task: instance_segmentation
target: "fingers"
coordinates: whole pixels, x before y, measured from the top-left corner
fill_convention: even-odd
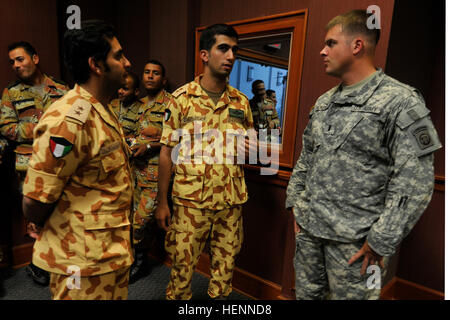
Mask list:
[[[364,250],[362,249],[360,250],[353,256],[351,258],[348,262],[349,265],[351,265],[356,261],[362,256],[364,255]]]

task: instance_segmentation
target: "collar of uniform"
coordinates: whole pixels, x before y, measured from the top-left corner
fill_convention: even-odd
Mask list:
[[[235,88],[231,87],[228,82],[227,83],[224,94],[220,100],[218,102],[214,109],[220,108],[221,107],[230,103],[232,98],[237,98],[239,97],[238,92]],[[196,77],[194,81],[190,83],[187,89],[187,94],[200,97],[201,96],[208,96],[208,95],[202,88],[200,84],[201,78],[203,77],[203,73],[201,75]]]
[[[117,131],[120,133],[119,129],[118,128],[120,127],[117,121],[111,106],[109,105],[105,107],[94,97],[87,91],[77,84],[76,84],[74,88],[75,91],[83,98],[91,103],[94,109],[100,114],[101,118],[111,126]]]
[[[361,105],[365,104],[367,100],[371,97],[383,79],[385,75],[382,69],[377,69],[376,73],[372,79],[361,88],[355,90],[350,92],[344,96],[337,94],[333,95],[331,99],[333,103],[340,104],[350,104]],[[342,85],[342,84],[335,89],[338,90]],[[334,90],[333,94],[336,92]]]
[[[43,83],[45,88],[52,87],[56,88],[54,81],[48,76],[45,74],[43,74],[44,78]],[[27,84],[22,81],[20,83],[20,90],[22,91],[29,90],[27,89],[34,87],[31,85]]]

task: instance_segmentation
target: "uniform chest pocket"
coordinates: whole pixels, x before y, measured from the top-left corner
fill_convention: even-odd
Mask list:
[[[115,153],[107,155],[101,158],[100,162],[101,164],[100,172],[99,176],[99,180],[102,181],[114,176],[114,173],[118,171],[119,169],[125,165],[125,159],[124,157],[120,152],[116,151]]]
[[[26,100],[22,100],[14,101],[13,104],[20,115],[22,113],[28,110],[34,108],[35,110],[36,106],[35,101],[34,99],[24,99]]]
[[[325,125],[325,129],[324,135],[326,136],[335,135],[332,145],[333,150],[341,147],[345,144],[349,144],[351,147],[358,146],[373,146],[378,145],[380,140],[382,139],[381,130],[382,125],[380,120],[379,111],[369,108],[360,108],[354,107],[350,112],[346,113],[344,117],[340,118],[343,124],[341,128],[335,132],[333,132],[334,129],[332,125],[329,126]],[[331,133],[326,131],[331,129]]]

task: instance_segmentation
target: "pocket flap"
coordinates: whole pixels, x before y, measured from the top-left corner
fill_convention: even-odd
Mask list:
[[[197,176],[203,176],[205,173],[205,164],[181,164],[176,166],[175,170],[176,174],[186,175]]]
[[[124,165],[125,161],[124,157],[123,157],[116,153],[113,158],[111,155],[110,155],[103,157],[101,160],[103,168],[106,173],[110,172]]]
[[[130,223],[127,217],[126,213],[119,214],[115,213],[108,214],[88,214],[84,215],[84,220],[85,230],[101,230],[106,229],[117,228],[130,225]]]
[[[407,110],[402,111],[399,115],[397,120],[397,124],[402,130],[408,127],[415,122],[429,115],[430,114],[430,110],[429,110],[423,105],[419,104]]]

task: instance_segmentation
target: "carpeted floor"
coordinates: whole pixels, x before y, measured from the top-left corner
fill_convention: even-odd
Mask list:
[[[139,280],[135,283],[129,286],[129,300],[165,300],[165,291],[169,278],[170,270],[166,265],[153,263],[150,274],[146,277]],[[5,295],[0,300],[50,300],[50,295],[48,287],[43,287],[34,283],[26,273],[25,269],[23,268],[17,270],[11,271],[4,281]],[[193,295],[192,300],[208,300],[207,290],[209,279],[197,273],[193,277],[192,285]],[[229,300],[250,300],[249,298],[234,292],[229,296]]]

